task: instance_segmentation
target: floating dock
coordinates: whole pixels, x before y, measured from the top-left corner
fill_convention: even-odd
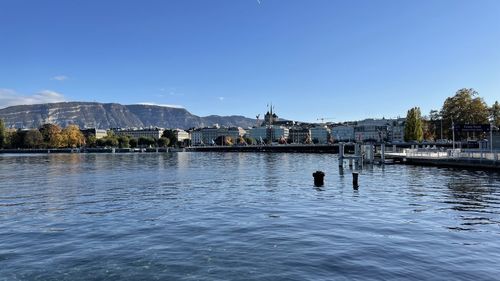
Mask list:
[[[478,169],[487,169],[500,170],[500,151],[469,150],[463,150],[459,149],[442,151],[444,150],[422,149],[411,149],[406,151],[403,160],[404,164],[449,167],[467,168]]]

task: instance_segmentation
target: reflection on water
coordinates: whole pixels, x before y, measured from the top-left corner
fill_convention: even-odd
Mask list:
[[[496,242],[500,233],[500,175],[496,173],[395,165],[364,167],[359,177],[360,190],[352,190],[352,171],[347,167],[339,170],[335,156],[326,154],[206,153],[174,153],[170,154],[94,154],[0,155],[0,280],[146,280],[151,279],[174,280],[388,280],[429,280],[442,279],[465,280],[494,280],[500,272],[498,268],[500,245]],[[324,187],[314,188],[312,173],[320,169],[326,174]]]
[[[452,209],[461,212],[460,217],[463,221],[460,227],[453,228],[459,230],[474,230],[474,225],[500,225],[500,215],[498,195],[498,182],[495,182],[494,177],[490,177],[487,173],[479,171],[463,171],[461,172],[470,176],[466,179],[461,180],[451,177],[446,185],[451,194],[444,202],[452,205]]]

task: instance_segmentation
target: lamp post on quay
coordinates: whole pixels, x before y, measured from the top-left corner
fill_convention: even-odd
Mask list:
[[[493,154],[493,120],[494,122],[493,117],[488,118],[490,119],[490,125],[490,153]]]

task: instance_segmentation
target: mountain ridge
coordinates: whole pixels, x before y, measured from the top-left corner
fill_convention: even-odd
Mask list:
[[[229,116],[210,115],[205,117],[201,117],[190,113],[187,109],[183,108],[144,104],[137,104],[125,105],[116,103],[83,102],[73,101],[69,102],[50,103],[27,105],[19,105],[7,107],[0,110],[0,119],[3,119],[7,127],[14,128],[36,128],[46,123],[52,123],[64,127],[71,124],[77,125],[81,128],[91,128],[95,127],[100,129],[157,126],[155,127],[188,129],[189,128],[210,126],[217,123],[222,126],[235,126],[247,128],[255,125],[256,120],[242,116],[235,115]]]

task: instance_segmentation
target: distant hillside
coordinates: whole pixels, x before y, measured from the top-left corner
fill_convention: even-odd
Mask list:
[[[210,126],[216,123],[222,126],[238,126],[246,128],[255,125],[255,120],[241,116],[214,116],[200,117],[192,114],[185,109],[150,105],[124,105],[113,103],[75,102],[56,103],[12,106],[0,110],[0,119],[3,119],[8,127],[21,128],[35,128],[47,123],[57,124],[63,127],[69,124],[77,124],[80,128],[89,127],[95,127],[103,129],[119,127],[123,128],[128,127],[143,127],[156,126],[166,128],[179,128],[186,129],[194,127],[199,127]]]

